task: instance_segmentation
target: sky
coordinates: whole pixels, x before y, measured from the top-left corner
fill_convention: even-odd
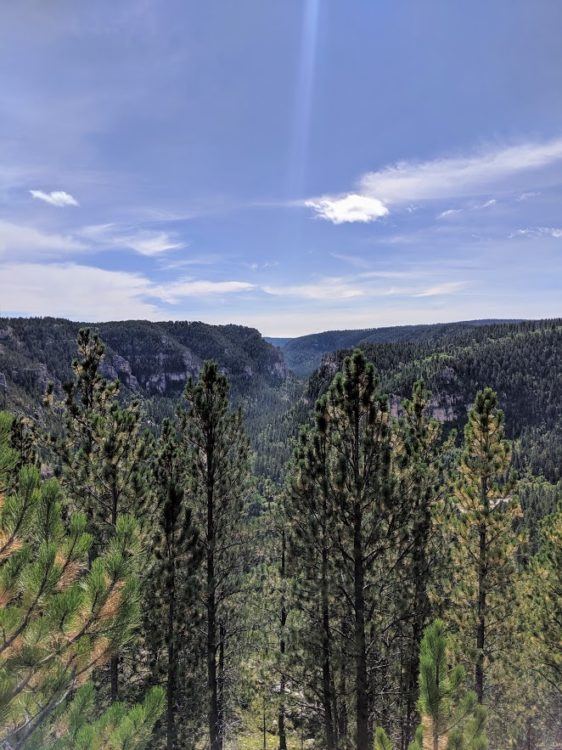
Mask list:
[[[270,336],[294,336],[322,330],[488,318],[536,318],[562,315],[562,3],[558,0],[501,0],[458,3],[445,0],[255,0],[22,0],[0,4],[0,316],[61,316],[76,320],[175,319],[250,325]]]

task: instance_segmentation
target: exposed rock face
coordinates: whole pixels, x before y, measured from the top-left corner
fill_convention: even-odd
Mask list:
[[[282,353],[263,339],[257,330],[240,326],[213,326],[200,323],[150,323],[144,320],[93,325],[106,345],[106,353],[101,371],[106,378],[119,380],[124,389],[141,396],[177,397],[191,377],[197,377],[206,359],[215,359],[230,381],[233,396],[237,397],[263,387],[274,387],[289,377]],[[76,337],[81,324],[59,319],[0,319],[0,368],[8,391],[15,385],[37,399],[51,381],[57,389],[72,377],[70,365],[76,353]]]
[[[462,403],[459,399],[448,395],[443,395],[440,397],[431,397],[429,404],[429,410],[431,417],[443,423],[451,422],[455,422],[461,414],[464,408],[465,412],[468,407]],[[395,394],[390,395],[390,408],[392,416],[397,417],[401,416],[404,411],[401,404],[402,398]]]
[[[102,373],[107,379],[118,380],[130,388],[135,391],[139,390],[139,384],[137,379],[132,373],[131,366],[127,359],[117,354],[113,353],[106,357],[102,365]]]

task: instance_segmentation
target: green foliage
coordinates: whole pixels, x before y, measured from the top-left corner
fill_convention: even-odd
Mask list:
[[[464,689],[464,670],[460,665],[449,669],[447,639],[443,622],[437,620],[426,628],[421,645],[419,681],[419,697],[418,706],[422,721],[409,750],[485,750],[487,743],[485,732],[486,711],[478,702],[475,693]]]
[[[148,692],[143,702],[130,708],[121,703],[113,703],[109,709],[96,717],[96,698],[93,685],[89,683],[78,690],[75,696],[65,710],[60,712],[47,728],[36,733],[26,746],[26,750],[142,750],[151,746],[153,728],[163,710],[164,698],[163,689],[156,687]]]
[[[105,553],[86,566],[93,538],[87,533],[85,515],[72,514],[65,523],[62,492],[55,480],[42,481],[36,467],[23,465],[15,477],[10,475],[18,459],[9,443],[11,420],[3,414],[0,418],[0,479],[2,504],[0,510],[0,587],[2,606],[0,613],[0,739],[15,749],[24,747],[37,728],[47,721],[74,689],[85,682],[94,668],[102,664],[130,638],[138,617],[138,595],[136,582],[132,576],[135,558],[138,553],[138,535],[135,520],[123,515]]]
[[[561,334],[560,320],[488,325],[470,323],[328,334],[285,344],[285,349],[318,359],[327,347],[361,344],[361,351],[329,355],[307,386],[285,372],[279,353],[250,329],[197,323],[102,323],[95,334],[65,320],[2,321],[1,373],[6,375],[8,401],[27,415],[14,420],[0,413],[0,598],[0,633],[9,659],[0,665],[0,713],[16,747],[57,748],[223,747],[232,740],[249,746],[272,746],[323,745],[329,750],[406,748],[413,737],[413,750],[482,750],[485,703],[491,744],[499,750],[553,744],[560,705],[560,539],[559,486]],[[135,699],[155,684],[144,703],[129,708],[115,700],[118,691]],[[37,411],[39,395],[50,378],[51,411]],[[438,615],[450,624],[449,640],[440,621],[422,631]],[[187,381],[184,404],[177,413],[176,402]],[[512,467],[524,476],[517,486],[512,482]],[[473,680],[478,694],[465,691]]]
[[[480,703],[494,691],[485,685],[491,663],[496,662],[502,650],[508,647],[510,634],[514,631],[515,568],[518,540],[515,528],[521,514],[520,507],[513,493],[513,481],[509,474],[510,445],[504,436],[504,416],[498,405],[497,394],[487,388],[477,394],[474,405],[470,411],[465,431],[465,439],[458,469],[459,476],[454,489],[454,504],[451,520],[452,550],[452,581],[450,617],[456,625],[459,650],[475,670],[475,688]]]
[[[381,727],[376,727],[375,731],[374,742],[374,750],[392,750],[392,744],[385,730]]]

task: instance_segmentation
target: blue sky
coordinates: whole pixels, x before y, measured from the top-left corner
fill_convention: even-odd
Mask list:
[[[445,0],[131,0],[84,2],[73,0],[20,0],[0,6],[0,313],[4,315],[57,315],[88,321],[135,318],[199,320],[250,324],[268,335],[297,335],[319,330],[492,317],[548,317],[562,314],[562,4],[557,0],[501,0],[458,3]]]

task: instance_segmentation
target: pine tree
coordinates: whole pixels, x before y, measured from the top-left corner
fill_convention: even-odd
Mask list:
[[[187,504],[186,481],[181,455],[177,424],[165,420],[157,442],[151,482],[155,496],[154,508],[152,514],[151,549],[155,559],[147,583],[145,601],[145,628],[148,648],[152,655],[152,679],[164,684],[166,693],[165,744],[167,750],[175,750],[178,746],[179,724],[186,724],[189,707],[185,694],[187,679],[185,672],[188,656],[185,651],[192,645],[191,633],[198,625],[194,615],[193,602],[196,573],[200,563],[200,549],[197,536],[192,528],[191,511]]]
[[[430,619],[432,610],[430,599],[431,589],[441,574],[444,554],[439,520],[442,516],[448,471],[447,460],[451,452],[451,442],[443,443],[441,425],[429,415],[430,395],[422,382],[414,383],[411,400],[403,401],[401,405],[403,412],[397,436],[397,469],[399,480],[398,493],[408,504],[408,518],[404,528],[408,536],[407,544],[408,554],[401,568],[403,574],[399,585],[401,593],[398,597],[403,647],[400,661],[404,664],[400,682],[402,702],[400,722],[400,746],[404,750],[412,739],[417,721],[416,712],[419,653],[423,632]]]
[[[531,651],[533,669],[550,688],[562,699],[562,650],[560,646],[562,642],[562,505],[556,513],[546,517],[540,527],[540,550],[532,560],[520,583],[520,596],[522,600],[526,628],[525,637]]]
[[[144,750],[152,745],[152,734],[154,726],[162,711],[164,694],[160,687],[151,688],[142,702],[131,707],[121,703],[115,703],[99,716],[95,714],[95,690],[90,682],[79,689],[69,705],[55,715],[50,724],[34,733],[24,750],[108,750]]]
[[[333,483],[337,491],[333,504],[337,529],[336,535],[342,581],[341,593],[350,604],[352,631],[350,651],[354,669],[355,746],[357,750],[367,750],[371,744],[371,714],[373,691],[369,673],[369,659],[376,656],[373,649],[377,634],[377,624],[374,620],[377,604],[378,585],[382,580],[376,573],[387,574],[377,569],[400,524],[398,509],[393,506],[391,467],[391,428],[388,401],[379,394],[373,367],[367,363],[362,353],[358,351],[344,361],[343,373],[336,376],[328,392],[328,403],[332,449]]]
[[[202,584],[204,604],[203,618],[206,637],[206,652],[209,743],[211,750],[221,750],[225,736],[227,717],[227,658],[231,641],[237,630],[236,613],[231,606],[232,598],[240,594],[244,557],[245,541],[243,515],[249,476],[249,447],[244,432],[241,412],[230,412],[228,398],[228,381],[214,362],[206,362],[197,382],[189,381],[185,391],[187,406],[184,416],[183,438],[186,466],[186,491],[189,495],[194,525],[202,544],[204,560],[204,574]]]
[[[142,430],[140,404],[135,400],[123,407],[119,402],[119,383],[106,380],[102,375],[101,368],[105,353],[105,347],[99,336],[88,329],[81,329],[78,335],[78,357],[73,363],[74,380],[64,386],[65,396],[63,404],[54,404],[52,390],[48,395],[48,402],[63,414],[63,435],[51,441],[51,456],[60,476],[60,480],[75,509],[84,512],[88,519],[88,531],[94,536],[90,555],[102,550],[115,533],[120,515],[127,514],[142,515],[149,496],[147,483],[149,440]],[[113,656],[109,669],[111,701],[117,700],[119,693],[119,656]]]
[[[399,566],[397,561],[407,555],[401,530],[408,505],[396,495],[391,456],[393,435],[388,400],[380,395],[373,368],[358,350],[345,360],[342,373],[336,375],[325,398],[318,402],[314,427],[304,434],[295,456],[292,487],[293,524],[296,538],[307,562],[301,569],[301,579],[310,594],[307,610],[314,614],[317,624],[304,649],[317,654],[316,663],[322,667],[318,693],[322,708],[326,741],[335,744],[346,742],[349,689],[353,691],[352,709],[355,720],[354,746],[360,750],[370,747],[376,695],[375,674],[383,683],[384,641],[381,633],[390,631],[392,614],[387,606],[391,580]],[[332,635],[338,631],[337,649]],[[299,520],[299,506],[305,511]],[[339,602],[335,613],[333,602]]]
[[[485,731],[486,712],[484,708],[478,704],[476,694],[464,689],[465,677],[464,669],[460,665],[450,669],[448,665],[448,646],[443,622],[437,620],[426,628],[421,645],[420,659],[418,708],[422,719],[414,740],[410,746],[411,750],[485,750],[487,746]]]
[[[110,659],[130,638],[138,617],[137,583],[132,574],[138,549],[138,534],[134,520],[127,515],[119,518],[114,535],[102,556],[87,564],[92,538],[87,532],[87,520],[83,514],[71,514],[65,526],[62,493],[55,479],[42,481],[35,466],[20,465],[21,459],[10,445],[11,418],[0,414],[0,587],[2,606],[0,613],[0,742],[15,750],[26,748],[37,730],[54,715],[74,690],[87,680],[93,669]]]
[[[295,452],[288,503],[288,515],[291,533],[290,547],[297,604],[302,613],[303,621],[299,631],[299,640],[306,653],[301,659],[304,674],[308,676],[309,687],[319,695],[324,728],[324,737],[327,750],[333,750],[337,747],[338,719],[337,699],[334,681],[334,663],[333,610],[335,565],[334,511],[333,507],[334,489],[330,483],[330,449],[328,433],[329,412],[326,397],[317,401],[313,428],[302,430]]]
[[[518,504],[511,494],[514,485],[509,476],[510,447],[504,436],[504,418],[495,393],[489,387],[477,394],[475,402],[470,412],[465,430],[465,440],[459,467],[459,479],[455,487],[453,527],[454,542],[453,549],[454,579],[455,585],[451,595],[452,607],[451,614],[457,626],[459,647],[473,666],[475,690],[479,703],[485,702],[487,670],[491,660],[497,661],[508,645],[510,636],[513,631],[515,557],[517,538],[514,527],[520,512]]]

